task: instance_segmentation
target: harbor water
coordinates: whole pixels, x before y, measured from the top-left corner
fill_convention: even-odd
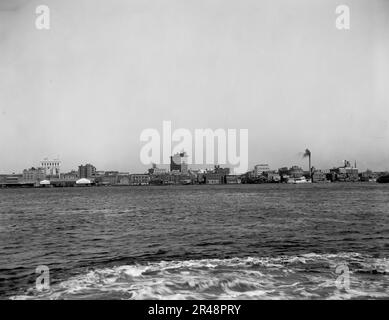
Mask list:
[[[8,299],[359,299],[389,299],[389,184],[363,183],[330,183],[326,184],[274,184],[252,185],[108,187],[0,189],[0,299]],[[50,285],[49,290],[39,291],[35,287],[38,266],[48,266]],[[339,277],[349,276],[349,286],[339,286]]]

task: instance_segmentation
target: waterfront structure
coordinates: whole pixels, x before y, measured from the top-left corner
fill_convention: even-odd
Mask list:
[[[359,181],[359,177],[358,170],[356,167],[356,162],[354,167],[352,167],[349,161],[345,160],[344,159],[344,164],[343,166],[332,169],[329,171],[332,173],[331,177],[333,181],[348,182],[354,182]]]
[[[119,174],[117,180],[117,184],[120,185],[130,185],[130,178],[129,174]]]
[[[268,182],[277,183],[281,181],[281,177],[278,172],[274,171],[266,171],[268,172],[264,172],[263,175],[265,178],[267,183]]]
[[[302,168],[298,166],[293,166],[289,169],[288,174],[288,176],[292,178],[301,178],[304,174],[304,172]]]
[[[96,176],[96,169],[93,165],[88,163],[89,164],[84,165],[80,165],[78,168],[78,177],[80,178],[84,178],[88,179],[93,178]]]
[[[289,169],[287,167],[283,167],[278,169],[278,173],[280,176],[280,181],[282,182],[286,182],[288,178],[289,174]]]
[[[181,174],[179,177],[179,183],[185,185],[193,184],[193,180],[191,175],[187,174]]]
[[[167,169],[162,168],[158,168],[155,163],[154,165],[153,163],[152,168],[148,169],[149,174],[152,175],[158,175],[167,173]]]
[[[51,177],[56,177],[60,178],[60,172],[61,162],[59,159],[55,159],[51,160],[51,159],[46,158],[40,162],[41,169],[42,168],[43,168],[45,172],[45,175]]]
[[[84,178],[82,178],[78,180],[76,182],[77,187],[78,186],[91,186],[92,182],[91,180]]]
[[[74,181],[78,180],[79,176],[78,177],[78,172],[74,170],[71,171],[67,173],[61,174],[61,179],[69,181]]]
[[[380,183],[389,183],[389,175],[383,175],[379,177],[378,176],[377,182]]]
[[[129,179],[130,186],[131,185],[149,185],[150,183],[150,176],[147,174],[130,174]]]
[[[117,171],[105,171],[104,175],[101,178],[100,176],[99,182],[100,180],[102,184],[109,185],[114,185],[118,183],[118,178],[119,172]]]
[[[241,182],[241,178],[237,175],[226,175],[225,180],[226,184],[240,184]]]
[[[47,187],[51,186],[50,181],[48,180],[43,180],[39,182],[39,185],[42,187]]]
[[[257,178],[258,177],[262,175],[266,172],[272,171],[270,170],[270,166],[267,164],[259,164],[254,166],[254,174]]]
[[[31,167],[33,168],[23,170],[23,181],[26,182],[38,182],[46,179],[46,169],[44,168],[37,168]]]
[[[223,175],[219,173],[205,173],[204,175],[205,183],[208,184],[222,184],[223,182]]]
[[[379,174],[368,169],[364,172],[360,173],[359,174],[360,181],[369,182],[373,182],[378,180]]]
[[[240,176],[241,178],[241,182],[244,183],[255,183],[257,179],[256,175],[255,177],[255,172],[256,171],[252,170],[245,173]]]
[[[219,166],[221,165],[215,165],[214,169],[212,171],[213,173],[222,175],[223,176],[229,175],[230,173],[230,168],[223,168]]]
[[[180,180],[180,175],[172,173],[168,173],[160,176],[161,178],[161,183],[166,185],[173,184],[178,184]]]
[[[187,156],[186,152],[180,152],[182,153],[177,153],[172,156],[171,155],[170,170],[172,172],[174,171],[186,174],[188,171]]]
[[[17,174],[14,173],[10,174],[5,174],[0,176],[0,184],[3,186],[16,186],[20,184],[22,179],[23,179],[23,175],[21,174]]]
[[[304,158],[308,157],[309,161],[308,177],[311,179],[312,177],[312,172],[311,157],[312,155],[310,150],[308,149],[306,149],[303,155],[303,159]]]
[[[318,183],[319,182],[326,182],[327,180],[327,173],[322,171],[323,170],[316,170],[313,166],[312,171],[312,182]]]

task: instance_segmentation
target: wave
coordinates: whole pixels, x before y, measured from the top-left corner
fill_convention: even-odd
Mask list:
[[[232,259],[211,259],[176,261],[165,261],[143,264],[125,265],[109,268],[97,269],[72,277],[67,280],[51,286],[50,290],[45,292],[38,292],[32,287],[26,294],[11,297],[11,299],[170,299],[318,299],[389,298],[389,261],[385,258],[376,258],[356,253],[318,254],[311,253],[297,256],[230,258]],[[341,274],[336,271],[339,266],[346,266],[350,282],[349,287],[345,288],[339,287],[336,282]]]

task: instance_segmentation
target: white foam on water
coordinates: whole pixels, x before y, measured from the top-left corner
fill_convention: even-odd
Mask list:
[[[320,254],[309,253],[299,256],[287,256],[258,258],[254,257],[225,259],[212,259],[177,261],[164,261],[139,265],[127,265],[110,268],[97,269],[71,278],[51,287],[50,291],[42,293],[31,290],[25,295],[15,296],[11,299],[162,299],[320,299],[389,298],[389,262],[386,258],[380,259],[360,255],[356,253]],[[335,281],[338,276],[335,272],[337,266],[345,263],[350,266],[350,290],[339,290],[336,286]]]

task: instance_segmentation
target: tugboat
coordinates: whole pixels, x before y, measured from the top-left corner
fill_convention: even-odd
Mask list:
[[[386,176],[382,176],[377,179],[376,182],[381,183],[389,183],[389,175],[384,175]]]

